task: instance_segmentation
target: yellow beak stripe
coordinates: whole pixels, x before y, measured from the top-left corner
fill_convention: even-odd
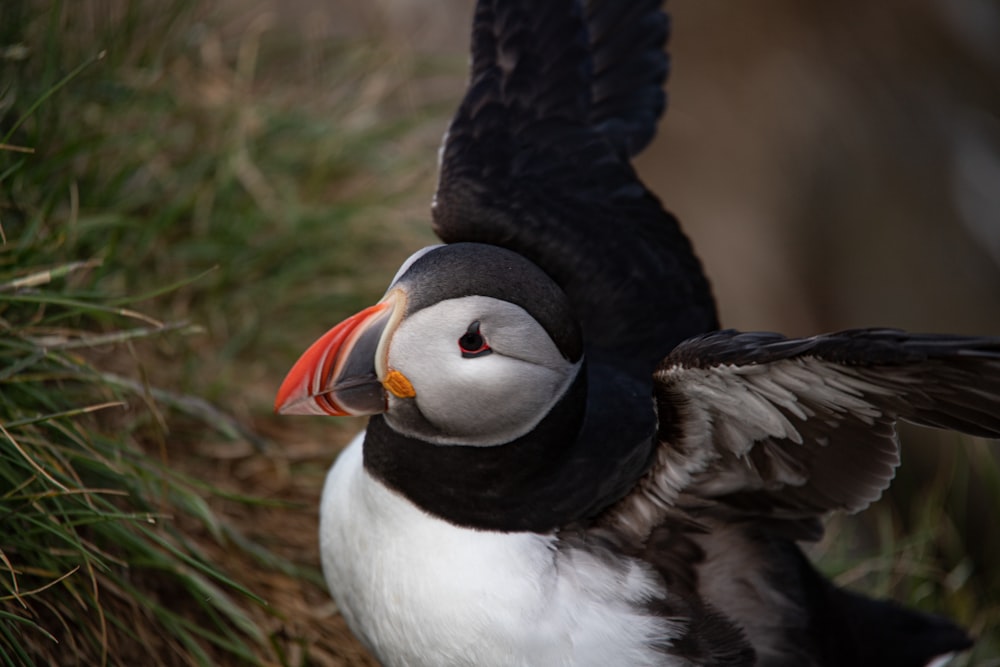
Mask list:
[[[416,393],[410,381],[400,372],[396,370],[390,370],[382,384],[390,392],[394,395],[400,398],[411,398],[415,397]]]

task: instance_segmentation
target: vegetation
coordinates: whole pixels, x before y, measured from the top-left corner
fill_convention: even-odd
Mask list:
[[[223,41],[224,15],[193,2],[41,3],[17,0],[4,4],[0,35],[3,77],[0,164],[0,480],[0,651],[4,664],[148,664],[216,664],[294,662],[323,649],[289,633],[289,610],[262,596],[267,573],[278,572],[301,586],[317,586],[316,560],[256,528],[255,515],[306,513],[294,528],[311,542],[318,477],[335,452],[319,450],[297,462],[258,434],[248,415],[266,415],[275,385],[308,330],[319,334],[332,320],[374,296],[384,275],[406,250],[407,235],[385,230],[398,223],[412,185],[432,177],[422,151],[411,159],[412,138],[428,114],[396,101],[410,67],[382,68],[388,56],[363,43],[336,42],[309,56],[323,61],[323,72],[287,77],[297,53],[255,31],[242,34],[232,46]],[[252,482],[268,475],[310,477],[311,489],[293,506]],[[257,53],[266,48],[283,69],[263,70]],[[239,465],[262,468],[241,481]]]

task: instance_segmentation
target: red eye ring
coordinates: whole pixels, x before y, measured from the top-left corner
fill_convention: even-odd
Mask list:
[[[493,352],[480,332],[480,323],[478,320],[471,323],[464,334],[459,338],[458,343],[463,358],[473,358],[486,355]]]

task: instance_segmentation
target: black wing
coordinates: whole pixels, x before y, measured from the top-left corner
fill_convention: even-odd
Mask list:
[[[470,85],[443,144],[440,179],[433,210],[436,233],[446,242],[473,241],[503,246],[526,256],[550,274],[568,294],[580,320],[591,358],[613,359],[619,365],[651,368],[675,345],[690,336],[717,328],[714,301],[699,263],[676,221],[640,183],[628,160],[649,142],[665,105],[663,86],[669,64],[664,50],[669,24],[657,1],[480,0],[474,17]]]
[[[859,511],[878,498],[889,484],[900,459],[894,424],[898,419],[985,437],[1000,438],[1000,338],[908,334],[897,330],[871,329],[841,332],[804,339],[788,339],[776,334],[721,331],[684,342],[665,359],[655,375],[660,443],[657,462],[622,511],[634,529],[647,530],[661,510],[683,499],[725,506],[737,512],[784,519],[814,518],[833,510]]]

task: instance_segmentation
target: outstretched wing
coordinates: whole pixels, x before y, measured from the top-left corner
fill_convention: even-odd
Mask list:
[[[652,367],[675,345],[690,336],[717,328],[714,302],[698,261],[676,221],[641,184],[628,160],[649,142],[665,105],[667,17],[660,10],[658,1],[479,0],[474,19],[470,84],[442,145],[440,178],[433,209],[435,230],[445,242],[471,241],[499,245],[523,254],[549,273],[566,291],[581,322],[590,358],[613,358],[616,364]]]
[[[656,125],[666,106],[666,94],[664,87],[669,71],[669,57],[665,50],[669,32],[669,16],[660,11],[661,0],[639,0],[632,2],[617,0],[590,0],[585,7],[586,27],[591,56],[590,99],[587,118],[589,126],[604,136],[622,153],[634,157],[649,144],[655,133]]]
[[[663,361],[655,376],[660,445],[657,462],[620,516],[639,530],[647,530],[659,511],[683,498],[727,507],[736,512],[785,519],[817,517],[832,510],[859,511],[881,496],[891,481],[900,458],[894,424],[898,419],[990,438],[1000,437],[1000,338],[908,334],[899,330],[870,329],[841,332],[804,339],[788,339],[776,334],[721,331],[683,342]]]

